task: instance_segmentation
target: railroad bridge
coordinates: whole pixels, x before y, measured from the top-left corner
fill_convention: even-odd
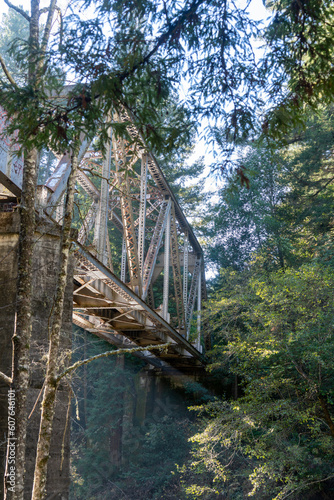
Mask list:
[[[127,132],[126,137],[118,137],[110,131],[104,154],[97,150],[95,143],[82,137],[79,155],[80,167],[77,179],[77,212],[74,218],[73,245],[73,276],[67,286],[66,303],[63,318],[63,349],[70,349],[72,323],[121,348],[143,347],[143,351],[136,354],[161,371],[193,375],[202,372],[205,364],[203,349],[209,347],[208,339],[201,339],[201,301],[206,298],[203,251],[156,159],[135,127],[130,115],[125,113],[113,115],[114,122],[122,122]],[[60,232],[64,211],[64,196],[71,167],[69,155],[58,156],[51,151],[41,153],[40,167],[45,179],[37,186],[36,223],[36,237],[34,259],[33,337],[31,355],[34,366],[28,398],[28,411],[35,408],[43,383],[43,368],[40,364],[41,353],[47,352],[48,318],[53,305],[59,253]],[[23,159],[16,154],[15,138],[1,137],[0,142],[0,304],[0,370],[10,374],[11,356],[11,338],[14,330],[15,312],[19,215],[17,208],[22,188]],[[67,499],[69,482],[69,433],[63,438],[68,402],[68,392],[60,387],[48,471],[47,487],[50,498]],[[25,498],[30,498],[36,443],[39,425],[39,410],[34,410],[29,421],[26,454],[26,485]],[[4,463],[6,447],[7,417],[6,409],[7,387],[0,382],[0,470]],[[145,346],[167,344],[169,348],[162,350],[145,350]],[[5,128],[6,114],[0,107],[0,132]]]
[[[128,112],[113,115],[113,120],[126,126],[127,138],[117,137],[110,131],[104,155],[82,135],[79,155],[80,167],[77,179],[78,193],[84,212],[77,221],[78,232],[73,245],[75,258],[73,297],[73,323],[118,346],[126,347],[156,345],[168,342],[170,345],[166,351],[152,353],[147,351],[142,354],[147,362],[161,368],[169,366],[181,371],[193,371],[203,366],[204,359],[202,352],[205,339],[201,339],[201,301],[206,297],[203,250],[162,172],[158,162],[133,124]],[[58,157],[49,150],[44,168],[51,171],[50,176],[38,187],[37,210],[40,218],[61,225],[63,215],[64,195],[71,166],[69,155]],[[23,160],[15,155],[15,142],[3,138],[0,145],[0,204],[4,210],[14,207],[20,195],[22,183]],[[4,124],[7,115],[2,110],[0,123]],[[112,251],[116,244],[118,252]]]

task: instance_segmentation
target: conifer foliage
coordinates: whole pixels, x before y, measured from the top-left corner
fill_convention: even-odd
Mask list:
[[[211,248],[211,257],[221,270],[214,282],[210,300],[207,304],[205,324],[213,339],[210,370],[225,386],[225,397],[197,408],[201,422],[200,431],[191,438],[193,459],[183,468],[184,497],[212,499],[219,495],[233,499],[252,497],[269,500],[310,498],[325,499],[333,495],[334,479],[332,466],[334,449],[333,363],[334,339],[333,323],[334,315],[332,295],[334,275],[333,246],[333,115],[330,107],[317,116],[310,114],[304,130],[294,131],[289,145],[277,147],[270,156],[266,148],[247,150],[247,156],[239,160],[250,179],[249,189],[241,184],[237,173],[231,174],[221,191],[221,202],[216,209],[218,217],[215,222],[216,245]]]

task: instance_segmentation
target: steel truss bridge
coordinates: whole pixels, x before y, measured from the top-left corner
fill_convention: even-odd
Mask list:
[[[128,348],[169,343],[168,348],[160,352],[144,350],[139,356],[159,368],[171,367],[182,372],[200,369],[204,365],[203,346],[209,348],[208,339],[201,339],[201,301],[206,298],[203,251],[165,178],[159,165],[127,113],[113,115],[113,120],[126,125],[127,139],[115,136],[111,131],[104,155],[83,137],[79,154],[80,167],[77,179],[78,201],[82,206],[81,220],[74,245],[75,260],[73,302],[73,323],[115,345]],[[60,223],[63,216],[64,196],[71,167],[69,156],[57,157],[48,151],[48,157],[56,165],[48,179],[37,188],[37,211],[41,217]],[[23,161],[15,153],[15,139],[1,139],[0,144],[0,205],[8,209],[21,196]],[[6,113],[0,110],[0,129],[5,125]]]

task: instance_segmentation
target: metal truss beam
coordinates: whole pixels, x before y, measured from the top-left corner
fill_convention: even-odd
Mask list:
[[[193,314],[195,302],[196,295],[198,295],[198,289],[200,284],[200,280],[201,264],[202,260],[200,256],[196,260],[190,288],[188,302],[186,312],[187,339],[189,337],[189,333],[190,329],[191,321]]]
[[[148,288],[150,284],[158,254],[161,244],[163,235],[166,225],[168,215],[170,211],[171,205],[171,199],[164,201],[161,206],[160,212],[154,230],[152,238],[146,257],[143,270],[143,289],[142,296],[145,301],[147,294]]]
[[[99,224],[97,234],[97,252],[100,260],[103,264],[107,264],[108,259],[107,242],[108,227],[107,229],[108,218],[109,192],[110,167],[111,165],[111,157],[112,147],[111,143],[112,139],[111,134],[111,130],[109,127],[108,136],[108,140],[106,146],[106,153],[103,159],[102,170],[101,188],[100,193],[99,216],[98,220]]]
[[[197,338],[196,347],[200,352],[202,351],[201,346],[201,273],[199,273],[198,295],[197,306]]]
[[[86,173],[81,170],[80,169],[77,176],[77,180],[80,185],[91,198],[99,200],[100,198],[100,192],[96,187],[89,177],[86,174]]]
[[[167,216],[166,227],[165,231],[164,254],[164,270],[163,293],[163,309],[162,314],[164,319],[169,322],[168,310],[169,298],[169,278],[170,256],[170,246],[171,224],[171,210],[169,210]]]
[[[120,194],[122,220],[127,253],[128,264],[130,277],[130,282],[132,286],[138,286],[141,288],[140,272],[138,258],[138,250],[135,231],[132,204],[128,177],[125,170],[126,166],[126,157],[124,141],[122,139],[116,140],[114,137],[113,142],[113,146],[117,178],[118,180],[118,187]]]
[[[184,253],[183,274],[183,298],[184,308],[185,312],[187,310],[188,292],[188,259],[189,247],[188,243],[189,241],[188,234],[187,230],[184,234]]]
[[[141,174],[140,195],[140,199],[139,214],[138,223],[139,227],[138,230],[138,257],[139,261],[140,275],[143,276],[144,256],[145,234],[146,211],[147,193],[147,156],[143,154],[141,161]],[[141,284],[144,285],[144,283]]]
[[[130,288],[126,285],[115,275],[93,256],[89,253],[79,244],[75,244],[77,258],[87,270],[87,275],[96,279],[101,280],[105,283],[120,296],[123,297],[128,304],[133,304],[137,311],[147,318],[154,328],[156,332],[164,333],[173,341],[181,347],[185,351],[195,359],[204,362],[204,358],[195,347],[190,344],[183,336],[169,325],[158,313],[153,310]],[[172,348],[177,349],[176,345]],[[164,337],[162,341],[167,340]]]
[[[121,266],[121,279],[124,283],[125,282],[126,274],[126,259],[127,255],[126,248],[126,243],[124,235],[122,238],[122,247]]]
[[[173,273],[175,296],[177,312],[178,320],[178,327],[180,332],[185,333],[185,315],[183,298],[182,289],[182,281],[180,267],[180,263],[178,243],[176,223],[174,204],[172,204],[171,211],[171,233],[170,244]]]

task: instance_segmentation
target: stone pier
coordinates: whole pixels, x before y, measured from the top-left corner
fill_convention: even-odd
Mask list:
[[[33,296],[31,358],[31,379],[28,400],[28,416],[34,407],[43,383],[48,345],[48,323],[53,303],[56,287],[59,252],[59,231],[57,227],[41,222],[36,226],[36,238],[33,263],[34,270],[33,287]],[[18,211],[14,208],[7,212],[0,212],[0,370],[11,375],[11,339],[14,331],[17,272],[19,217]],[[60,387],[57,398],[57,408],[54,423],[54,429],[48,466],[47,497],[56,500],[67,500],[69,487],[69,432],[70,422],[66,423],[67,410],[69,402],[67,387]],[[40,416],[40,400],[28,421],[26,457],[26,479],[25,500],[30,499],[33,479],[33,474]],[[0,497],[3,497],[3,478],[5,464],[7,425],[7,401],[8,387],[0,381],[0,466],[1,472]],[[62,331],[62,355],[67,356],[71,346],[72,318],[72,294],[73,280],[71,272],[67,288]]]

